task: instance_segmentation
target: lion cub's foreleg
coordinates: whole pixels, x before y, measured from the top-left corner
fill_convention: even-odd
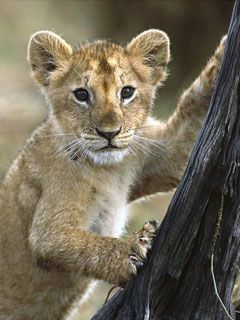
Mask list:
[[[192,143],[192,138],[190,141],[186,134],[188,131],[187,127],[182,133],[178,130],[184,129],[184,125],[189,124],[192,133],[194,137],[194,139],[200,128],[199,123],[201,124],[203,119],[208,109],[209,105],[221,64],[223,54],[227,37],[224,36],[221,41],[214,54],[208,62],[203,70],[198,77],[191,85],[186,91],[184,91],[178,102],[177,108],[172,117],[168,120],[167,125],[168,129],[165,134],[175,134],[169,130],[174,131],[184,137],[186,142]],[[197,124],[197,128],[192,128],[193,124]]]
[[[149,139],[148,150],[153,139],[152,147],[152,151],[147,158],[137,180],[132,190],[130,200],[134,200],[140,197],[163,191],[168,191],[176,187],[179,182],[187,163],[192,146],[200,129],[208,108],[214,88],[216,80],[220,67],[226,41],[226,37],[224,37],[217,48],[214,54],[207,64],[199,76],[183,94],[180,98],[176,110],[166,123],[149,120],[150,125],[146,124],[147,132],[142,128],[142,135]]]
[[[120,239],[108,237],[102,237],[78,228],[73,228],[54,223],[49,223],[44,226],[37,223],[33,226],[30,237],[30,244],[37,263],[41,267],[47,269],[54,269],[69,272],[79,273],[80,275],[107,281],[113,284],[124,285],[131,275],[136,274],[138,266],[141,266],[146,258],[148,250],[151,248],[152,241],[159,223],[154,220],[144,224],[141,230],[135,233],[125,241]]]

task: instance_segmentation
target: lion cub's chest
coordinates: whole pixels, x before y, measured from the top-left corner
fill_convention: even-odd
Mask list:
[[[94,199],[91,204],[88,219],[88,230],[94,233],[99,235],[106,236],[119,237],[123,233],[128,217],[127,197],[129,186],[128,181],[121,181],[121,184],[117,179],[112,179],[107,183],[102,185],[96,190],[96,194]]]
[[[91,221],[89,228],[89,231],[99,235],[105,236],[120,237],[124,231],[128,218],[128,209],[127,205],[123,206],[122,206],[114,208],[100,208]]]

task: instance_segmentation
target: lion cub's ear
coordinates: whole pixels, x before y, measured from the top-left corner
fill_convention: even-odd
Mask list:
[[[166,68],[168,63],[170,59],[170,46],[169,39],[166,33],[162,31],[154,29],[150,29],[140,34],[136,37],[128,44],[127,49],[130,54],[136,58],[140,59],[144,65],[150,66],[151,70],[151,77],[154,84],[156,84],[166,79],[167,74],[167,70]]]
[[[39,84],[43,86],[47,86],[51,75],[53,72],[58,70],[64,71],[67,67],[72,54],[72,50],[71,46],[66,43],[61,37],[52,32],[48,31],[39,31],[31,36],[28,47],[28,55],[27,57],[32,69],[32,73],[33,77]]]

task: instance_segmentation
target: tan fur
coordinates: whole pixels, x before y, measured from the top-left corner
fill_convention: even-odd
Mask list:
[[[84,44],[74,49],[58,36],[50,32],[44,31],[34,34],[30,40],[28,55],[33,77],[41,87],[49,107],[49,117],[33,134],[11,167],[0,189],[0,320],[32,320],[63,319],[74,303],[82,298],[93,279],[100,279],[122,286],[136,270],[136,266],[144,260],[158,224],[148,223],[127,241],[119,239],[127,220],[126,206],[129,201],[145,195],[174,188],[178,183],[186,164],[190,150],[208,107],[224,46],[224,40],[199,77],[182,96],[172,117],[165,123],[152,119],[151,112],[156,89],[166,77],[166,68],[169,58],[169,42],[166,34],[157,30],[149,30],[138,36],[125,48],[103,41]],[[80,87],[87,88],[91,94],[91,104],[81,106],[74,97],[73,90]],[[96,133],[96,128],[107,133],[120,128],[120,132],[111,142],[120,149],[98,150],[107,146],[107,140]],[[127,85],[135,87],[135,97],[128,103],[120,99],[120,89]]]

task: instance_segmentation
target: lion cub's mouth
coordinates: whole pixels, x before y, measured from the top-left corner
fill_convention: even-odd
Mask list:
[[[96,151],[102,151],[107,150],[108,151],[112,149],[120,149],[120,148],[116,146],[111,144],[110,142],[108,145],[103,147]]]
[[[79,139],[71,141],[64,149],[65,150],[64,155],[68,157],[74,161],[80,160],[78,161],[84,162],[88,158],[92,160],[96,165],[113,165],[122,161],[129,153],[132,150],[126,140],[122,141],[120,138],[120,141],[105,141],[102,139],[93,139],[96,137],[86,137],[81,136]],[[62,148],[60,152],[62,153]]]

